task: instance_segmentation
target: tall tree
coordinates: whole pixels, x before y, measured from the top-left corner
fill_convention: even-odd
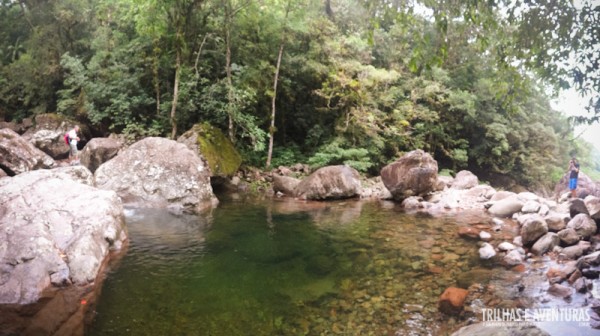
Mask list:
[[[275,72],[273,82],[273,88],[271,104],[271,113],[269,131],[269,142],[266,166],[267,170],[270,166],[272,157],[273,149],[273,144],[275,129],[276,105],[277,92],[281,62],[283,55],[284,48],[287,35],[287,22],[290,9],[292,1],[288,0],[286,5],[282,28],[281,31],[281,38],[276,64]]]

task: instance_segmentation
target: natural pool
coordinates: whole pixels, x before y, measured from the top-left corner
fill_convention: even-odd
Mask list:
[[[92,320],[86,329],[88,335],[318,335],[336,334],[355,335],[443,335],[447,327],[453,328],[454,320],[437,312],[437,301],[442,291],[450,286],[466,287],[475,282],[485,285],[494,281],[509,281],[514,272],[480,263],[476,242],[457,237],[458,226],[487,220],[474,217],[431,218],[404,214],[395,203],[350,201],[319,203],[267,198],[261,199],[225,200],[209,214],[201,216],[175,216],[163,210],[126,210],[130,244],[124,257],[109,267]]]

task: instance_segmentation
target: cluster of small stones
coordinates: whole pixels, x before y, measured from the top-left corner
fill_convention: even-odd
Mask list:
[[[545,273],[547,284],[541,283],[537,286],[548,289],[538,302],[545,303],[555,300],[559,300],[558,304],[562,307],[570,304],[584,306],[591,302],[590,314],[592,318],[590,324],[594,328],[600,328],[600,300],[594,297],[591,291],[594,279],[600,278],[600,236],[597,231],[596,220],[600,219],[600,199],[590,195],[583,199],[569,199],[565,194],[558,202],[538,197],[531,193],[520,193],[522,207],[507,218],[493,218],[492,223],[488,230],[468,226],[459,228],[459,235],[464,238],[478,241],[480,259],[487,260],[491,263],[503,265],[507,268],[522,272],[541,263]],[[508,225],[513,225],[514,239],[509,236],[500,237],[496,233]],[[457,303],[456,312],[474,301],[470,288],[466,301]],[[485,206],[490,209],[495,202],[489,202]],[[440,297],[440,310],[445,299]],[[497,307],[492,304],[483,307]],[[580,297],[574,300],[575,295]],[[451,314],[452,310],[445,313]]]

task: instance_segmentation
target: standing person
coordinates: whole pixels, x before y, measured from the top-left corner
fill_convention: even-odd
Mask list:
[[[78,125],[76,125],[73,129],[68,132],[70,150],[69,157],[69,162],[72,163],[78,164],[79,162],[78,151],[77,144],[80,139],[77,133],[78,133],[80,129]]]
[[[579,170],[580,166],[575,157],[574,157],[570,160],[569,165],[569,169],[570,173],[569,180],[569,188],[571,192],[571,197],[574,198],[576,197],[576,189],[577,187]]]

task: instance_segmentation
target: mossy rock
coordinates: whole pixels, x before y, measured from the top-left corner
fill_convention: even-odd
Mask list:
[[[242,160],[240,155],[235,148],[232,142],[225,136],[221,130],[206,123],[197,124],[178,138],[178,142],[184,143],[190,148],[206,159],[211,170],[213,176],[232,176],[240,167]]]

